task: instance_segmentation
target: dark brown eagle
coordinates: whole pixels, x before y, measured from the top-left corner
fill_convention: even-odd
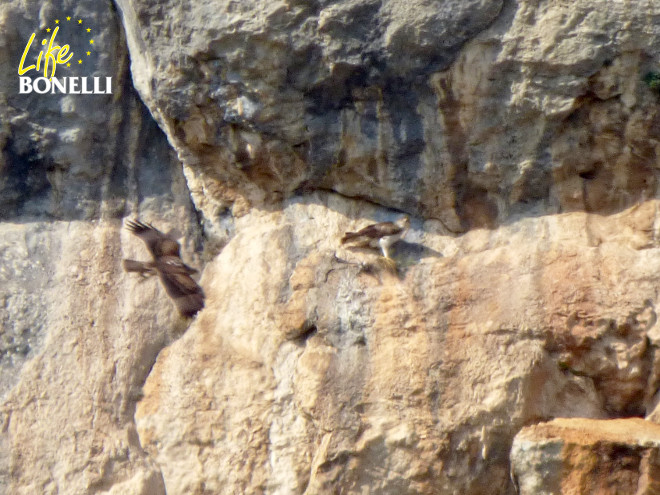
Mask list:
[[[407,232],[410,226],[410,221],[408,216],[403,216],[395,222],[383,222],[370,225],[356,232],[347,232],[341,240],[342,245],[348,242],[363,246],[367,245],[381,248],[384,257],[390,260],[389,253],[389,248],[395,243],[403,238]]]
[[[150,275],[157,274],[168,295],[174,302],[180,314],[186,317],[193,317],[198,311],[204,307],[204,294],[202,288],[189,276],[198,271],[183,263],[180,257],[180,247],[178,242],[171,237],[162,233],[150,224],[129,220],[126,224],[127,229],[142,240],[146,245],[152,255],[153,261],[149,262],[142,262],[129,259],[123,259],[123,267],[126,272],[138,272],[144,275]]]

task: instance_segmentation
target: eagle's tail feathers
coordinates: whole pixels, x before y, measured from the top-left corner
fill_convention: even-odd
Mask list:
[[[176,306],[180,314],[185,317],[191,318],[200,310],[204,307],[204,296],[203,292],[179,296],[173,299]]]

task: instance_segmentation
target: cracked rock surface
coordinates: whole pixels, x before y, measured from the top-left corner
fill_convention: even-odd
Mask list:
[[[660,7],[594,0],[562,2],[356,0],[299,2],[129,0],[103,1],[5,1],[0,7],[0,150],[0,494],[393,494],[501,495],[567,493],[580,487],[595,493],[655,493],[660,480],[655,423],[660,422],[660,328],[657,320],[660,229],[657,198],[660,66]],[[19,95],[15,69],[29,35],[68,13],[94,25],[99,48],[89,72],[113,77],[113,95]],[[121,227],[126,217],[151,223],[181,240],[183,261],[199,269],[207,305],[192,322],[181,320],[156,279],[122,273],[121,258],[145,259],[144,245]],[[392,264],[372,250],[340,246],[343,233],[398,217],[403,211],[411,216],[412,230],[392,248]]]

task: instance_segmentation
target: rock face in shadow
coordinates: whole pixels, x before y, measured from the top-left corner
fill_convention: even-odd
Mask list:
[[[133,112],[135,125],[140,123],[139,114],[143,109],[136,101],[131,87],[126,46],[116,16],[109,5],[98,6],[96,1],[81,1],[74,7],[57,1],[41,2],[7,2],[3,8],[1,44],[3,48],[0,84],[4,95],[0,104],[3,120],[0,136],[2,147],[2,165],[0,169],[0,220],[11,220],[58,218],[88,220],[100,217],[102,207],[106,215],[121,216],[127,199],[128,159],[135,137],[129,135],[127,121]],[[36,56],[43,40],[49,41],[55,28],[59,28],[54,43],[70,45],[73,66],[57,65],[55,78],[90,76],[113,77],[113,94],[98,94],[94,95],[38,93],[20,94],[17,68],[31,35],[35,35],[23,66],[36,65]],[[33,80],[44,75],[44,63],[40,63],[40,70],[32,69],[24,75]],[[96,46],[84,42],[95,37]],[[88,34],[82,25],[92,30]],[[83,50],[91,50],[88,56]]]
[[[0,63],[0,116],[0,325],[0,494],[166,493],[160,469],[141,448],[134,424],[134,410],[144,381],[159,351],[181,332],[175,311],[155,280],[141,282],[122,273],[120,261],[123,256],[143,257],[141,243],[121,228],[124,215],[155,222],[160,228],[177,227],[188,239],[183,248],[187,260],[194,264],[198,227],[181,168],[163,134],[131,86],[128,55],[119,20],[110,3],[90,1],[71,2],[4,2],[0,19]],[[85,58],[81,69],[58,66],[54,77],[97,76],[113,78],[112,94],[20,94],[16,69],[31,33],[39,34],[34,43],[38,47],[48,31],[55,29],[57,19],[62,27],[55,41],[70,44],[75,60]],[[82,20],[96,44],[87,57],[81,50],[81,38],[66,33],[64,23]]]
[[[660,72],[658,6],[589,1],[551,2],[357,0],[300,2],[118,0],[114,2],[6,1],[0,10],[0,116],[0,494],[317,494],[336,493],[513,495],[515,488],[551,492],[578,485],[654,491],[660,477],[653,461],[656,446],[639,432],[660,417],[657,307],[660,237],[657,192]],[[69,15],[92,26],[97,49],[84,64],[84,74],[114,77],[113,95],[19,95],[15,69],[30,35]],[[140,219],[181,238],[183,261],[200,269],[207,305],[192,322],[181,320],[156,279],[122,273],[121,258],[145,259],[144,246],[121,227],[125,218]],[[404,211],[412,216],[412,229],[387,263],[373,250],[341,247],[340,236],[370,223],[396,219]],[[577,461],[556,447],[547,458],[544,442],[551,426],[552,439],[578,452]],[[60,66],[58,75],[80,74]],[[618,466],[622,476],[607,477]]]
[[[327,189],[441,221],[452,231],[495,226],[519,211],[547,214],[577,210],[614,213],[654,194],[656,185],[657,95],[653,77],[660,31],[650,20],[658,13],[652,3],[636,9],[594,0],[545,6],[530,2],[415,2],[356,0],[333,2],[216,2],[211,5],[194,2],[166,2],[119,0],[132,58],[132,73],[136,87],[178,152],[194,189],[215,191],[213,195],[192,193],[198,207],[209,221],[229,206],[261,205],[302,190]]]
[[[441,204],[449,205],[455,192],[452,183],[457,173],[450,164],[443,164],[431,141],[440,123],[437,116],[425,115],[427,109],[436,109],[440,101],[429,77],[448,68],[465,42],[495,22],[504,2],[467,1],[458,3],[355,0],[338,2],[232,2],[200,3],[136,2],[118,1],[126,25],[135,84],[184,161],[205,187],[220,181],[223,187],[213,199],[196,198],[198,207],[212,219],[217,201],[233,203],[238,197],[253,204],[284,197],[297,190],[331,189],[350,196],[359,196],[411,212],[453,217],[452,212],[442,212]]]

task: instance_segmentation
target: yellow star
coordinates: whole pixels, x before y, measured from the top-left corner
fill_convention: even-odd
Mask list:
[[[46,31],[49,32],[52,30],[49,28],[47,28]]]
[[[78,22],[80,24],[82,24],[83,20],[82,22],[82,19],[79,19]]]
[[[59,20],[56,19],[55,22],[57,24],[59,24]]]
[[[92,53],[89,51],[87,51],[86,54],[88,56]]]
[[[78,61],[79,64],[82,64],[82,60],[80,58]]]
[[[66,63],[66,66],[69,67],[70,67],[70,63]]]
[[[71,17],[69,16],[66,18],[68,22],[69,20],[70,22]]]
[[[94,42],[94,40],[92,39],[90,39],[90,44],[93,44]]]
[[[87,32],[91,32],[91,28],[87,28]]]

